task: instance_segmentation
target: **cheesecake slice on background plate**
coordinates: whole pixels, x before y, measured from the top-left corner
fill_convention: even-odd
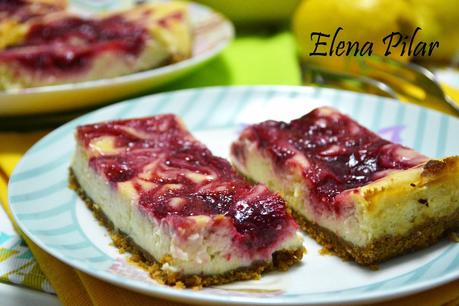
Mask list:
[[[14,17],[5,31],[0,32],[0,66],[0,90],[7,90],[88,81],[115,77],[146,70],[186,59],[191,56],[192,40],[187,4],[180,2],[170,2],[166,3],[144,4],[122,11],[118,11],[89,17],[81,16],[62,10],[18,23]]]
[[[0,116],[36,115],[82,109],[99,104],[118,100],[149,91],[188,73],[202,65],[221,52],[234,37],[233,24],[221,14],[203,5],[192,2],[168,1],[154,1],[141,4],[134,0],[118,1],[104,1],[103,5],[97,1],[70,1],[23,0],[17,1],[3,1],[0,7],[0,16],[5,16],[5,20],[0,21]],[[23,3],[24,6],[12,8],[13,3]],[[14,16],[33,15],[25,20]],[[18,15],[17,10],[27,11]],[[52,3],[52,9],[48,7],[48,3]]]

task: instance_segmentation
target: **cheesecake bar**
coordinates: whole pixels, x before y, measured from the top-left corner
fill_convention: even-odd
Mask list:
[[[71,168],[72,184],[91,209],[113,232],[121,234],[121,243],[115,240],[115,244],[141,255],[149,267],[152,276],[169,285],[206,286],[259,277],[262,272],[272,270],[284,270],[301,260],[304,250],[298,226],[285,207],[285,203],[279,195],[270,191],[263,184],[252,185],[234,171],[229,162],[213,155],[206,147],[192,136],[176,116],[168,114],[145,118],[106,122],[77,127],[76,137],[77,147]]]
[[[409,148],[385,140],[345,115],[330,107],[321,107],[289,123],[270,120],[246,127],[231,147],[231,159],[238,171],[252,180],[266,184],[272,191],[279,192],[286,201],[303,230],[320,243],[335,253],[364,265],[372,265],[388,259],[435,243],[449,231],[459,226],[459,160],[458,156],[439,159],[431,159]]]
[[[183,60],[191,56],[192,39],[188,13],[188,7],[185,3],[171,1],[166,3],[147,4],[136,6],[128,10],[98,16],[88,17],[79,16],[62,10],[22,23],[13,22],[4,24],[5,30],[0,30],[0,90],[13,89],[79,82],[114,77],[145,70]]]

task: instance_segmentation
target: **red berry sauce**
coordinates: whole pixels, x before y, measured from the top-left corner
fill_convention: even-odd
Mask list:
[[[273,161],[279,171],[289,167],[286,162],[292,162],[292,158],[298,153],[306,158],[308,165],[302,167],[304,177],[308,183],[315,209],[318,213],[334,211],[338,216],[345,207],[335,198],[343,191],[362,186],[383,176],[390,170],[406,169],[427,161],[426,157],[399,144],[395,144],[383,139],[345,115],[329,107],[316,109],[302,117],[288,123],[270,120],[248,127],[242,133],[241,138],[245,138],[255,143],[262,152],[266,152]],[[242,144],[236,141],[232,147],[232,154],[240,160],[244,160]]]

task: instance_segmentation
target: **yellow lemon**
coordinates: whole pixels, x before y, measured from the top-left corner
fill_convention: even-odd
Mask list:
[[[439,41],[439,48],[434,51],[430,57],[420,57],[416,60],[431,60],[449,62],[455,57],[459,55],[459,1],[443,0],[419,0],[412,2],[412,6],[417,16],[416,24],[422,28],[420,38],[425,41]]]
[[[393,32],[412,33],[415,27],[415,16],[410,10],[410,6],[404,1],[380,0],[303,0],[294,14],[292,23],[293,31],[298,42],[302,58],[325,66],[340,66],[347,56],[328,55],[332,39],[339,27],[344,28],[338,33],[335,48],[338,41],[345,41],[347,47],[347,41],[358,42],[361,48],[367,41],[373,42],[372,53],[382,55],[388,46],[383,44],[382,39],[389,34]],[[326,52],[328,56],[308,56],[314,50],[317,36],[311,37],[311,32],[320,32],[330,35],[330,38],[321,37],[321,41],[328,45],[319,45],[317,51]],[[406,53],[402,58],[399,52],[392,52],[391,57],[405,61],[410,59]],[[349,54],[354,55],[355,48]]]

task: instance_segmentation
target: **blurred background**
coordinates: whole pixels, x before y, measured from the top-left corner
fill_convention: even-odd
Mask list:
[[[403,0],[399,1],[383,0],[286,0],[282,1],[270,0],[264,1],[262,6],[259,1],[253,0],[237,1],[199,0],[204,4],[208,5],[224,13],[234,22],[239,33],[252,29],[273,30],[286,29],[293,34],[299,61],[301,61],[303,83],[308,85],[340,88],[395,98],[422,105],[428,104],[432,108],[457,115],[457,106],[459,83],[459,0]],[[331,39],[339,27],[344,28],[339,33],[337,41],[359,42],[361,47],[367,41],[374,42],[372,57],[336,56],[308,56],[314,50],[316,38],[311,40],[311,32],[329,33],[331,37],[323,40],[329,44],[320,48],[321,52],[328,52]],[[397,48],[388,57],[384,56],[387,47],[382,41],[385,36],[393,32],[399,32],[410,37],[418,26],[422,29],[415,36],[413,50],[417,42],[439,42],[439,47],[433,50],[431,56],[416,56],[405,54],[401,56],[401,49]]]
[[[208,6],[227,17],[235,25],[235,36],[231,44],[212,60],[182,77],[160,85],[150,85],[141,90],[123,89],[122,94],[90,95],[78,90],[80,107],[52,113],[43,109],[44,102],[34,104],[41,116],[31,116],[28,110],[13,116],[0,112],[0,128],[21,128],[53,127],[93,109],[100,107],[101,103],[107,104],[147,94],[194,87],[224,85],[305,85],[337,88],[389,97],[435,109],[455,116],[459,114],[459,47],[459,0],[402,0],[398,1],[384,0],[237,0],[195,0],[200,4]],[[372,56],[338,56],[334,55],[320,56],[309,56],[315,47],[316,38],[312,39],[311,32],[321,32],[332,36],[321,41],[328,43],[318,48],[322,52],[329,52],[332,37],[341,26],[335,46],[340,42],[358,42],[361,47],[368,41],[373,42]],[[117,8],[145,1],[80,0],[68,2],[92,10]],[[393,32],[399,32],[408,37],[402,41],[407,44],[405,53],[401,55],[401,44],[388,56],[384,56],[387,46],[383,44],[383,38]],[[433,49],[431,56],[420,56],[408,55],[409,42],[416,28],[420,28],[414,38],[413,50],[418,42],[425,42],[427,50],[431,43],[438,42],[439,46]],[[50,95],[46,97],[48,106],[66,98]],[[10,105],[16,100],[32,98],[25,95],[19,96],[9,95]]]

